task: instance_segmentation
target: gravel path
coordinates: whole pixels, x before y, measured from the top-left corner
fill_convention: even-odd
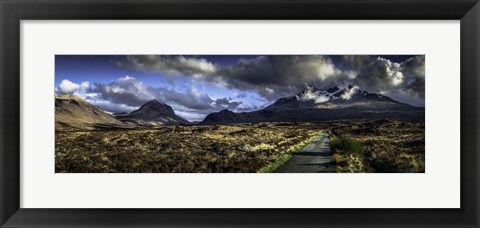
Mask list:
[[[312,142],[293,155],[291,159],[290,159],[278,169],[275,171],[278,173],[315,173],[336,172],[335,164],[334,166],[333,162],[330,147],[329,135],[327,131],[322,131],[318,136],[314,138]]]

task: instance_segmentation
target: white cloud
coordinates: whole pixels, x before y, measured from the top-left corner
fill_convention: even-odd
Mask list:
[[[397,71],[393,73],[390,78],[391,80],[392,85],[395,86],[401,85],[403,82],[404,77],[402,72]]]
[[[358,76],[358,72],[351,70],[343,72],[348,78],[349,79],[354,79]]]
[[[345,88],[346,92],[344,92],[341,96],[342,99],[346,100],[350,100],[353,94],[354,95],[359,89],[359,87],[358,86],[354,86],[350,88]]]
[[[330,99],[329,97],[325,95],[320,93],[320,91],[314,91],[310,89],[308,89],[304,91],[304,92],[300,97],[296,97],[299,99],[303,101],[306,101],[313,100],[315,104],[322,103],[329,101]]]
[[[387,82],[391,83],[392,86],[397,86],[403,83],[403,74],[401,71],[401,65],[398,63],[393,62],[389,60],[379,57],[378,56],[377,60],[385,65],[385,72],[388,79]]]
[[[319,96],[315,99],[314,103],[318,104],[319,103],[323,103],[329,101],[330,99],[329,97],[322,95]]]
[[[82,84],[77,84],[66,79],[63,79],[56,90],[58,94],[73,94],[77,93],[78,94],[83,92],[89,88],[89,82],[87,81],[80,83]]]
[[[87,96],[85,99],[90,103],[94,105],[99,106],[106,110],[107,112],[114,113],[128,113],[135,110],[139,108],[139,106],[131,106],[123,104],[112,103],[111,101],[99,99],[98,96]]]
[[[85,90],[89,88],[89,82],[88,81],[84,81],[86,82],[82,82],[80,85],[80,89],[82,90]]]
[[[196,70],[200,72],[203,72],[211,74],[211,73],[215,73],[217,69],[215,65],[211,63],[204,59],[193,58],[189,58],[182,56],[178,56],[177,60],[181,66],[187,67],[187,68]]]

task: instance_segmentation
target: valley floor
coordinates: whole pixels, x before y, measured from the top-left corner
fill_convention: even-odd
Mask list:
[[[55,172],[82,173],[124,172],[135,173],[234,173],[273,172],[291,157],[294,153],[299,151],[322,131],[329,131],[332,142],[333,161],[335,162],[335,170],[341,172],[424,172],[424,123],[416,123],[393,121],[364,122],[358,121],[346,122],[300,123],[270,123],[200,126],[166,126],[153,129],[133,130],[106,130],[77,132],[57,131],[55,138]],[[360,150],[355,146],[361,146]],[[349,145],[353,142],[354,146]]]

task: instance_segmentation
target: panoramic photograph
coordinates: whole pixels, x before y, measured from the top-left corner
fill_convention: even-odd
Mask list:
[[[425,55],[55,55],[55,173],[425,173]]]

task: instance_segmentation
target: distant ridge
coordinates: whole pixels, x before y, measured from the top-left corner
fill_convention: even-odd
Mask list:
[[[121,122],[101,108],[93,105],[75,95],[62,95],[55,97],[55,126],[56,130],[90,130],[108,128],[122,128],[126,126]]]

